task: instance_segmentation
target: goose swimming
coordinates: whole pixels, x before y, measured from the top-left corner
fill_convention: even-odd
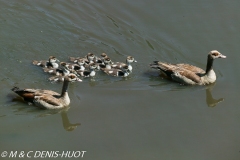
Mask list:
[[[86,70],[82,71],[77,71],[77,74],[83,77],[94,77],[96,74],[95,70],[97,67],[98,66],[94,63],[91,63],[89,66],[89,71]]]
[[[68,86],[69,82],[76,81],[80,81],[76,75],[74,74],[70,74],[66,76],[65,75],[61,94],[58,93],[50,90],[36,89],[20,89],[17,87],[12,88],[12,91],[19,95],[21,97],[26,101],[32,103],[38,107],[45,109],[60,109],[65,107],[69,105],[70,103],[70,99],[68,95]]]
[[[131,72],[132,72],[132,68],[133,69],[131,65],[131,63],[136,62],[137,62],[132,56],[128,56],[126,59],[126,63],[120,62],[115,62],[110,66],[113,68],[121,69],[122,68],[127,65],[128,66],[128,70]]]
[[[102,57],[99,57],[95,56],[94,58],[94,62],[97,63],[104,64],[104,59],[108,57],[106,53],[102,53],[101,56]]]
[[[115,68],[107,69],[106,68],[102,70],[106,73],[106,74],[117,77],[126,77],[130,75],[129,66],[125,65],[127,66],[124,66],[120,69]]]
[[[70,74],[70,72],[68,68],[66,63],[65,62],[61,62],[60,64],[61,68],[43,68],[44,72],[58,76],[65,76],[69,74]]]
[[[100,69],[103,70],[107,69],[111,69],[111,66],[112,62],[110,58],[109,57],[105,57],[107,58],[103,58],[105,59],[103,60],[104,64],[99,64]]]
[[[199,85],[205,85],[213,83],[216,81],[216,75],[213,69],[213,61],[218,58],[226,58],[226,56],[225,56],[216,50],[213,50],[208,53],[208,54],[206,70],[205,71],[202,69],[198,67],[188,64],[182,64],[184,63],[178,64],[174,64],[166,63],[159,61],[154,61],[151,65],[150,63],[150,67],[161,71],[161,73],[162,73],[173,80],[182,84]]]

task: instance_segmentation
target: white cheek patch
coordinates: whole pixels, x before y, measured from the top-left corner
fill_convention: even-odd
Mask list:
[[[112,71],[108,71],[110,74],[114,72]]]

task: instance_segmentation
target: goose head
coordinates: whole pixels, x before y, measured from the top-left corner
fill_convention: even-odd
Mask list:
[[[126,60],[127,62],[128,63],[137,62],[132,56],[128,56]]]
[[[91,63],[89,67],[91,71],[92,70],[93,70],[97,68],[97,65],[95,63]]]
[[[70,73],[69,67],[68,69],[66,62],[60,62],[61,69],[62,69],[65,75],[66,75]]]
[[[80,58],[77,60],[77,64],[81,66],[82,66],[86,63],[85,62],[83,58]]]
[[[217,50],[213,50],[209,52],[209,55],[208,53],[209,58],[213,59],[222,58],[226,58],[226,56],[222,54],[218,51]]]
[[[52,56],[49,57],[49,62],[52,63],[57,63],[55,62],[59,61],[56,57]]]
[[[107,57],[108,57],[106,53],[102,53],[101,56],[103,59]]]
[[[92,53],[88,53],[87,55],[87,59],[90,61],[93,61],[95,57],[96,56]]]
[[[73,82],[77,81],[81,82],[82,80],[78,78],[75,74],[72,73],[68,74],[68,75],[64,77],[64,81]]]
[[[108,64],[112,63],[111,59],[109,57],[105,57],[104,59],[104,63],[107,64]]]
[[[60,62],[61,67],[64,69],[69,70],[68,67],[67,63],[65,62]]]

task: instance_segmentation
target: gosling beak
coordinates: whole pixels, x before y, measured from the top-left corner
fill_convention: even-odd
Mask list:
[[[78,83],[79,82],[81,82],[83,81],[79,78],[77,78]]]

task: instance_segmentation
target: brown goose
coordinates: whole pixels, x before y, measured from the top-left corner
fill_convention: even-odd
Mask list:
[[[79,81],[78,77],[77,76],[73,74],[68,74],[70,75],[65,76],[61,94],[58,93],[50,90],[34,89],[20,89],[17,87],[12,88],[12,91],[16,93],[26,101],[32,103],[41,108],[46,109],[60,109],[65,107],[69,105],[70,103],[70,99],[67,91],[69,82],[75,81]]]
[[[219,58],[226,58],[226,57],[216,50],[213,50],[209,52],[208,56],[206,69],[205,71],[202,69],[192,65],[186,64],[174,64],[166,63],[158,61],[154,61],[154,63],[149,65],[151,66],[149,67],[160,70],[161,72],[162,73],[168,77],[182,84],[199,85],[204,85],[214,83],[216,80],[216,75],[213,69],[213,63],[214,59]]]

